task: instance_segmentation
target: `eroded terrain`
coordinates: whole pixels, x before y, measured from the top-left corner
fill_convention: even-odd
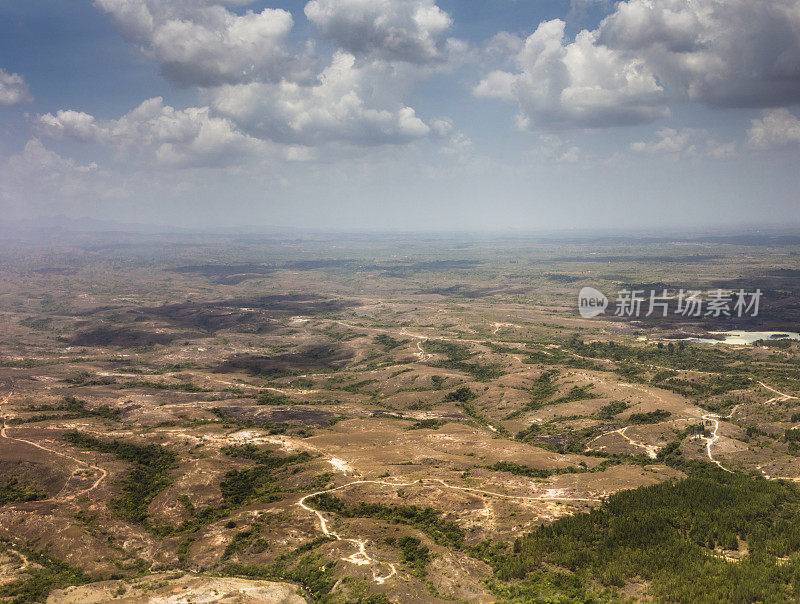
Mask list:
[[[408,242],[359,238],[150,239],[94,236],[91,241],[7,242],[0,265],[0,414],[4,420],[0,441],[0,597],[12,601],[170,601],[181,594],[204,601],[214,589],[232,601],[431,602],[535,601],[548,597],[613,599],[618,597],[683,599],[656,574],[584,570],[583,562],[534,558],[536,528],[604,506],[621,491],[677,483],[703,471],[733,490],[725,474],[757,482],[785,510],[794,503],[790,482],[800,480],[800,344],[783,341],[744,346],[697,344],[676,339],[719,329],[793,330],[799,292],[796,245],[743,244],[714,241],[654,243],[420,240]],[[764,317],[736,324],[707,321],[581,319],[575,308],[578,288],[586,282],[610,291],[637,284],[679,287],[763,286]],[[750,564],[751,544],[742,530],[704,531],[699,524],[686,529],[694,552],[719,568]],[[800,544],[794,536],[769,551],[789,573]]]

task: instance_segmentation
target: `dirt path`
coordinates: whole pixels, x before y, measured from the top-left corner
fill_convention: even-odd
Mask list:
[[[425,352],[423,345],[428,339],[428,337],[421,335],[409,333],[404,330],[400,332],[401,334],[413,337],[417,339],[416,347],[418,352],[415,353],[417,359],[420,363],[424,363],[430,360],[433,355]]]
[[[656,459],[660,447],[654,445],[650,445],[634,440],[625,434],[626,430],[632,427],[630,425],[603,433],[590,440],[587,444],[587,450],[597,450],[590,448],[590,445],[601,438],[613,434],[618,434],[630,444],[637,447],[645,449],[648,456],[652,459]],[[694,418],[680,418],[671,421],[693,421]]]
[[[398,573],[394,564],[390,562],[381,562],[366,553],[367,541],[362,539],[344,538],[328,527],[328,522],[321,512],[309,506],[305,503],[307,499],[320,495],[337,491],[356,485],[365,484],[372,484],[395,487],[422,485],[427,481],[436,483],[446,488],[488,495],[506,499],[512,499],[532,501],[559,501],[600,503],[601,499],[593,498],[565,497],[555,493],[536,496],[525,496],[511,495],[467,487],[462,487],[451,485],[440,479],[422,479],[418,481],[407,483],[401,483],[372,480],[359,480],[304,496],[297,503],[301,508],[316,515],[320,525],[320,529],[324,535],[334,538],[338,541],[346,541],[353,544],[358,549],[355,553],[347,557],[342,558],[343,561],[358,565],[372,564],[373,568],[373,579],[376,583],[381,584]],[[376,569],[382,565],[388,567],[389,572],[385,575],[379,574]]]
[[[643,448],[651,459],[656,459],[659,447],[655,445],[648,445],[644,443],[634,440],[625,434],[626,430],[632,426],[627,426],[617,431],[622,437],[632,445],[638,447]]]
[[[595,498],[566,497],[554,494],[535,496],[527,496],[511,495],[483,490],[467,487],[462,487],[451,485],[440,479],[423,479],[421,482],[428,480],[438,483],[447,488],[464,491],[479,493],[506,499],[512,499],[532,501],[557,501],[580,502],[600,502],[603,500]]]
[[[778,395],[778,396],[768,400],[764,404],[771,404],[777,402],[781,402],[793,399],[799,398],[779,391],[778,390],[767,385],[760,381],[757,382],[766,389]]]
[[[431,354],[425,352],[422,346],[423,343],[427,341],[427,338],[420,340],[418,340],[417,345],[418,352],[416,354],[419,361],[423,363],[428,361],[432,358]]]
[[[703,420],[714,422],[714,428],[711,437],[701,436],[699,437],[706,442],[706,449],[709,460],[725,471],[732,472],[731,470],[724,466],[712,456],[712,445],[720,438],[718,433],[720,424],[719,420],[730,419],[741,405],[741,403],[734,406],[731,411],[727,416],[722,416],[715,414],[707,414],[702,416]],[[784,401],[799,398],[782,392],[774,388],[767,385],[758,380],[758,384],[770,391],[778,395],[764,403],[769,404],[780,401]],[[800,478],[796,479],[788,478],[788,480],[800,480]],[[771,479],[778,479],[782,477],[774,477]],[[768,480],[771,477],[767,476]]]
[[[8,427],[6,423],[6,417],[3,413],[3,423],[0,429],[0,437],[18,442],[24,443],[50,453],[69,460],[81,466],[81,469],[90,469],[100,474],[93,484],[87,488],[81,490],[61,498],[61,493],[66,489],[69,482],[78,470],[73,471],[63,487],[57,494],[50,498],[42,500],[39,500],[35,503],[43,503],[74,500],[76,498],[89,493],[98,487],[107,476],[107,471],[97,466],[85,462],[77,458],[61,452],[43,446],[31,441],[14,437],[8,435]],[[0,414],[2,411],[2,405],[8,404],[13,392],[4,397],[0,406]]]
[[[380,562],[366,553],[366,541],[361,539],[343,538],[337,533],[329,529],[327,521],[321,512],[306,505],[305,501],[315,496],[340,490],[358,484],[376,484],[396,487],[411,486],[416,483],[396,483],[381,481],[359,480],[336,487],[304,496],[296,503],[302,508],[316,515],[320,524],[320,528],[324,535],[334,538],[338,541],[347,541],[356,546],[358,552],[341,559],[350,563],[358,565],[373,565],[373,580],[380,585],[388,579],[397,574],[396,566],[390,562]],[[382,564],[389,568],[388,575],[379,575],[376,569]]]
[[[493,335],[497,335],[497,334],[501,328],[506,327],[510,327],[514,328],[519,327],[519,326],[513,323],[504,323],[496,322],[494,323],[493,324],[494,328],[492,332]]]
[[[706,442],[706,449],[709,460],[718,466],[718,467],[727,472],[731,473],[733,471],[724,466],[712,456],[712,446],[719,438],[718,432],[719,428],[719,421],[722,417],[715,414],[707,414],[702,416],[702,420],[712,421],[714,424],[714,429],[710,437],[702,436],[698,437]]]

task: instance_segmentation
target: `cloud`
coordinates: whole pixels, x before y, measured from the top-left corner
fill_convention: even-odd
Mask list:
[[[747,0],[629,0],[617,5],[616,10],[603,21],[599,29],[598,42],[612,49],[641,57],[673,94],[714,106],[736,106],[767,107],[800,101],[800,4],[795,0],[771,0],[767,3]]]
[[[657,140],[648,142],[640,141],[631,143],[630,148],[634,152],[655,155],[665,155],[674,160],[690,157],[701,156],[706,156],[718,159],[722,159],[736,154],[737,146],[735,142],[725,143],[719,143],[704,129],[685,128],[678,130],[671,128],[665,128],[656,132]]]
[[[558,163],[564,163],[569,164],[578,162],[581,157],[581,149],[576,146],[556,135],[551,133],[539,135],[539,146],[531,152],[531,156],[537,160],[544,159]]]
[[[355,55],[368,55],[391,61],[403,61],[421,64],[442,60],[445,52],[445,34],[452,24],[452,18],[431,0],[311,0],[305,7],[305,15],[325,36],[333,41],[342,49]]]
[[[9,73],[0,67],[0,106],[9,107],[21,103],[34,100],[29,91],[29,87],[22,76],[16,73]]]
[[[45,148],[41,141],[37,138],[32,138],[26,144],[24,148],[20,153],[9,158],[7,166],[21,175],[28,175],[34,173],[46,173],[50,175],[74,173],[83,174],[91,173],[97,171],[97,165],[93,163],[86,165],[78,165],[74,160],[62,157],[56,153]]]
[[[700,133],[693,129],[683,129],[679,131],[672,128],[666,128],[656,132],[658,140],[651,142],[644,142],[642,141],[631,143],[630,148],[634,151],[640,153],[693,155],[697,153],[697,146],[694,142]]]
[[[444,37],[453,20],[431,0],[314,0],[305,5],[308,18],[338,46],[327,65],[313,55],[314,40],[307,41],[301,54],[289,52],[289,36],[294,23],[288,11],[273,9],[235,13],[227,5],[247,2],[216,0],[95,0],[96,7],[109,14],[125,37],[142,44],[144,51],[158,62],[164,75],[176,83],[200,87],[204,106],[160,116],[159,120],[204,123],[206,128],[228,129],[233,148],[251,148],[258,141],[286,146],[284,157],[299,161],[318,156],[310,147],[333,144],[365,146],[406,144],[431,135],[431,128],[404,99],[414,84],[462,61],[469,51],[464,42]],[[131,128],[132,116],[125,116],[116,124],[96,124],[92,116],[75,112],[59,112],[54,116],[41,116],[38,123],[44,134],[59,136],[68,131],[71,139],[135,148],[137,137],[118,134]],[[185,142],[164,144],[183,151],[174,161],[203,161]],[[464,147],[467,141],[452,135],[445,144]],[[159,160],[167,161],[169,146],[158,149]]]
[[[286,81],[277,84],[255,83],[222,87],[208,92],[211,105],[216,111],[232,120],[242,129],[256,136],[287,144],[318,145],[333,142],[345,142],[359,145],[402,144],[427,136],[431,128],[417,116],[414,109],[396,100],[399,96],[392,93],[392,77],[398,73],[392,66],[380,61],[359,65],[352,54],[340,51],[334,55],[330,65],[318,76],[314,85],[308,86]]]
[[[49,113],[35,117],[34,126],[39,133],[48,137],[101,145],[116,149],[122,156],[136,158],[145,163],[155,161],[156,165],[178,167],[226,167],[240,158],[268,153],[265,143],[241,132],[227,118],[212,116],[209,107],[195,107],[179,110],[164,104],[161,96],[147,100],[117,120],[98,121],[92,115],[70,110],[60,110],[54,115]]]
[[[773,107],[800,102],[800,3],[796,0],[771,0],[765,3],[748,0],[631,0],[619,2],[595,30],[583,30],[572,40],[565,39],[563,20],[542,22],[520,50],[515,50],[512,35],[499,39],[486,50],[495,53],[505,43],[516,67],[487,73],[473,90],[476,96],[516,101],[519,108],[518,124],[524,129],[601,127],[649,122],[669,114],[669,107],[676,102],[687,100],[714,106]]]
[[[430,137],[455,150],[465,150],[469,142],[448,121],[438,120],[434,129],[417,116],[414,109],[395,100],[388,109],[389,86],[380,86],[378,82],[391,78],[395,71],[384,62],[358,66],[353,55],[339,51],[312,87],[293,82],[240,84],[212,88],[204,92],[210,105],[177,109],[165,104],[161,97],[149,99],[118,119],[100,120],[85,112],[65,110],[35,116],[31,121],[38,135],[107,147],[116,151],[117,159],[162,167],[209,167],[222,168],[240,165],[250,160],[283,159],[290,161],[308,161],[319,157],[314,148],[338,144],[356,146],[399,145]]]
[[[447,118],[434,119],[431,125],[431,131],[434,137],[444,142],[438,151],[445,155],[450,155],[463,156],[472,149],[472,140],[462,132],[458,130],[451,119]]]
[[[96,198],[102,190],[94,187],[104,178],[98,179],[98,166],[93,163],[82,165],[69,158],[65,158],[46,148],[38,138],[33,138],[28,141],[23,149],[0,164],[0,201],[9,208],[12,214],[16,211],[28,211],[35,206],[41,206],[47,209],[57,208],[65,198],[73,199],[86,198],[89,194]]]
[[[597,43],[597,32],[581,31],[573,42],[566,42],[564,33],[565,23],[557,19],[540,24],[534,33],[528,38],[515,58],[519,72],[496,71],[490,74],[475,87],[474,95],[485,98],[497,98],[516,101],[519,106],[518,124],[521,129],[587,127],[599,127],[646,122],[669,114],[661,102],[663,90],[655,77],[642,60],[608,48]]]
[[[763,150],[787,147],[800,144],[800,120],[786,108],[764,110],[760,119],[753,119],[747,134],[747,144],[753,148]]]
[[[222,6],[223,2],[201,2],[189,0],[95,0],[95,6],[108,15],[126,38],[142,44],[145,51],[157,61],[165,77],[181,85],[211,86],[229,83],[257,81],[279,81],[297,68],[297,59],[293,58],[287,47],[288,38],[293,26],[293,18],[289,12],[281,9],[265,9],[259,12],[249,10],[239,15]]]

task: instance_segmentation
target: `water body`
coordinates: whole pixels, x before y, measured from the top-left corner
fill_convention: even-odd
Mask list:
[[[719,331],[721,332],[708,332],[720,338],[685,338],[682,340],[699,343],[738,345],[750,345],[759,340],[780,340],[784,339],[795,340],[800,340],[800,333],[783,331],[779,332]]]

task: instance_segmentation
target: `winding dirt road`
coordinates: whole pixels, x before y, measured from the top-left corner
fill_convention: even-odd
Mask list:
[[[423,363],[428,361],[432,358],[431,354],[425,352],[422,345],[428,338],[423,338],[425,339],[418,340],[417,345],[418,352],[416,354],[419,362]]]
[[[711,421],[714,423],[714,427],[711,437],[702,436],[698,437],[706,442],[706,449],[709,460],[718,466],[718,467],[727,472],[731,473],[733,471],[724,466],[717,460],[713,457],[711,447],[719,438],[718,432],[719,428],[719,419],[726,419],[730,418],[730,415],[724,418],[715,414],[707,414],[702,416],[702,419],[706,421]]]
[[[107,476],[107,471],[99,466],[90,464],[70,455],[51,449],[28,440],[14,437],[8,435],[8,427],[6,421],[6,415],[2,414],[3,423],[0,429],[0,436],[1,438],[23,443],[74,462],[80,466],[80,469],[90,469],[94,472],[99,473],[99,477],[89,487],[62,497],[61,494],[67,487],[71,479],[78,470],[73,471],[60,491],[52,497],[42,500],[37,500],[36,503],[44,503],[70,501],[89,493],[98,487]],[[2,413],[2,405],[8,405],[13,392],[4,397],[0,406],[0,413]]]
[[[741,403],[734,406],[731,411],[727,416],[722,416],[715,414],[707,414],[702,416],[703,420],[714,422],[714,428],[711,437],[701,436],[699,437],[706,442],[706,449],[709,460],[725,471],[732,472],[731,470],[724,466],[712,456],[712,446],[719,438],[719,420],[731,419],[741,405]],[[768,400],[763,404],[771,404],[777,402],[781,402],[799,398],[782,392],[759,381],[757,383],[766,389],[778,395],[778,396]],[[800,478],[783,478],[789,480],[798,481]],[[759,470],[769,479],[770,479],[759,466]],[[778,479],[783,477],[774,477],[771,479]]]
[[[585,502],[600,503],[602,499],[592,498],[566,497],[554,494],[548,494],[537,496],[525,496],[511,495],[467,487],[462,487],[451,485],[440,479],[421,479],[415,482],[403,483],[373,480],[359,480],[304,496],[296,504],[303,509],[316,515],[320,525],[320,529],[325,536],[332,537],[339,541],[346,541],[353,544],[358,549],[355,553],[341,560],[358,565],[372,564],[373,568],[373,579],[376,583],[381,584],[398,573],[394,563],[379,561],[366,553],[367,541],[362,539],[344,538],[328,527],[328,522],[322,513],[306,504],[306,500],[315,496],[341,490],[355,485],[366,484],[372,484],[395,487],[423,485],[427,482],[432,482],[443,487],[457,490],[477,493],[501,498],[534,501],[552,501]],[[378,574],[377,569],[382,565],[388,567],[389,571],[386,575]]]
[[[396,566],[390,562],[380,562],[366,553],[366,541],[361,539],[344,538],[334,531],[329,529],[327,521],[321,512],[308,506],[305,501],[310,498],[323,494],[341,490],[348,487],[359,484],[376,484],[397,487],[410,486],[416,483],[396,483],[381,481],[360,480],[336,487],[304,496],[296,503],[302,508],[316,515],[319,521],[321,530],[325,536],[332,537],[339,541],[347,541],[356,546],[358,551],[350,556],[341,559],[357,565],[373,564],[373,579],[376,583],[381,584],[391,577],[397,574]],[[390,572],[386,575],[379,575],[376,568],[382,564],[388,566]]]

